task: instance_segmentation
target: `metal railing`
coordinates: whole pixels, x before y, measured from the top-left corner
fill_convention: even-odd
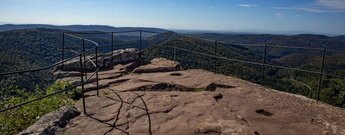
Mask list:
[[[190,50],[177,47],[176,44],[172,45],[173,46],[171,49],[174,54],[172,54],[173,58],[173,60],[176,60],[177,52],[177,50],[185,51],[188,52],[209,57],[214,59],[214,71],[217,72],[217,60],[221,59],[229,61],[237,62],[256,65],[262,66],[262,75],[261,84],[264,85],[265,76],[266,74],[265,73],[268,67],[283,69],[308,73],[314,74],[318,75],[319,80],[318,81],[318,87],[316,100],[319,101],[320,99],[320,93],[322,86],[323,75],[324,76],[334,77],[336,78],[345,79],[345,77],[337,75],[326,73],[324,72],[325,62],[326,53],[329,52],[341,53],[345,53],[345,51],[328,49],[322,48],[304,47],[292,46],[277,45],[259,44],[241,44],[229,43],[215,40],[205,39],[206,38],[191,37],[194,38],[199,39],[208,42],[214,42],[214,51],[213,55],[208,54],[200,52],[192,51]],[[318,51],[322,52],[319,72],[315,71],[298,68],[295,68],[278,65],[270,64],[267,63],[267,53],[268,48],[275,48],[292,49],[296,49],[309,50]],[[220,44],[231,46],[258,47],[263,47],[264,51],[262,63],[243,60],[230,58],[225,57],[217,55],[217,46]],[[125,33],[139,32],[140,43],[139,44],[139,58],[141,58],[142,52],[142,33],[150,33],[159,34],[160,32],[145,31],[139,30],[135,30],[133,31],[129,31],[107,32],[85,33],[74,33],[77,34],[110,34],[112,35],[111,40],[112,40],[111,45],[112,51],[113,53],[114,43],[114,34]]]
[[[84,114],[86,114],[85,91],[84,86],[95,74],[96,76],[96,84],[97,96],[99,96],[99,81],[98,74],[99,70],[98,61],[98,50],[99,44],[92,40],[81,37],[67,33],[63,33],[63,40],[62,44],[64,45],[64,37],[65,35],[69,36],[82,40],[82,49],[83,53],[79,53],[79,59],[81,78],[81,90],[82,96],[83,110]],[[87,77],[87,73],[85,72],[86,68],[86,61],[88,61],[94,66],[95,70],[91,75],[90,77]],[[95,64],[86,54],[86,53],[94,49],[95,51]],[[87,41],[95,45],[95,47],[89,50],[86,50],[85,47],[85,41]],[[64,63],[60,63],[62,64],[62,69]],[[63,47],[62,49],[64,50],[65,48]],[[64,59],[61,61],[65,61]],[[84,77],[85,75],[85,79],[84,81]],[[77,53],[79,52],[74,52]],[[63,52],[62,54],[64,54]]]
[[[0,76],[5,76],[19,74],[35,72],[46,70],[62,65],[66,62],[79,57],[80,64],[81,82],[79,85],[77,85],[65,88],[63,90],[57,91],[53,93],[39,97],[35,99],[21,103],[5,108],[1,109],[0,112],[2,112],[16,108],[33,102],[59,94],[65,92],[72,90],[80,86],[82,87],[83,108],[85,114],[86,113],[85,104],[84,90],[84,86],[96,73],[97,93],[98,96],[98,74],[99,68],[97,65],[98,49],[97,51],[98,44],[95,42],[89,39],[79,37],[71,34],[65,33],[63,33],[63,35],[67,35],[72,37],[78,39],[82,40],[82,46],[85,46],[85,41],[87,41],[92,43],[96,46],[92,49],[86,50],[84,48],[82,52],[73,52],[77,54],[69,58],[65,59],[61,61],[45,67],[20,71],[12,72],[0,73]],[[85,73],[84,75],[84,71],[86,60],[86,53],[90,52],[95,49],[96,63],[96,65],[92,60],[88,59],[95,66],[95,70],[92,75],[88,78],[87,78]],[[64,44],[64,38],[63,39],[62,44]],[[85,75],[85,80],[87,81],[84,81],[84,77]],[[84,62],[84,67],[82,66],[83,64]]]
[[[11,72],[0,73],[0,76],[9,76],[19,74],[36,72],[50,69],[56,67],[61,66],[62,70],[64,67],[64,63],[71,60],[79,57],[80,71],[81,75],[80,77],[81,83],[77,85],[65,88],[62,90],[33,99],[31,100],[8,107],[0,109],[0,113],[26,105],[30,103],[38,101],[42,99],[46,98],[65,92],[69,91],[81,86],[82,97],[83,107],[83,113],[86,114],[85,95],[85,90],[84,85],[88,83],[92,77],[96,76],[96,84],[97,96],[99,96],[99,77],[98,79],[100,68],[98,62],[99,52],[99,48],[107,48],[107,47],[111,48],[111,58],[113,62],[114,42],[114,34],[134,32],[139,32],[139,58],[141,58],[142,52],[142,33],[160,34],[160,32],[147,31],[137,30],[129,31],[105,32],[66,32],[62,33],[61,52],[61,61],[45,67],[33,69]],[[101,46],[96,42],[92,40],[82,37],[76,35],[91,35],[98,34],[107,34],[111,35],[111,46]],[[75,39],[81,40],[82,44],[81,47],[66,47],[65,45],[66,35]],[[86,69],[86,63],[88,60],[95,69],[88,78],[87,76]],[[65,59],[65,49],[70,51],[76,54],[71,57]],[[95,50],[95,63],[86,54]],[[90,48],[85,48],[85,42],[93,43],[94,47]],[[82,48],[82,52],[77,52],[72,49]]]
[[[327,73],[324,72],[325,62],[326,53],[329,52],[341,53],[345,53],[345,51],[336,50],[321,48],[304,47],[286,46],[278,45],[256,44],[240,44],[230,43],[202,38],[192,37],[193,38],[199,39],[208,42],[214,42],[213,50],[213,54],[214,55],[201,52],[194,51],[178,47],[177,46],[176,44],[172,44],[172,46],[168,48],[174,49],[173,50],[171,55],[174,57],[172,58],[175,62],[176,58],[177,54],[178,55],[176,50],[178,50],[200,55],[214,59],[214,66],[213,64],[214,69],[213,69],[216,74],[217,72],[217,64],[220,59],[229,61],[242,63],[255,65],[262,66],[262,73],[261,84],[264,85],[264,82],[266,73],[265,73],[268,67],[297,71],[314,74],[318,75],[319,81],[318,79],[318,84],[317,95],[316,100],[319,101],[320,99],[320,93],[322,86],[322,84],[323,76],[327,76],[341,79],[345,80],[345,77],[343,76],[336,75]],[[270,48],[277,48],[294,49],[298,49],[309,50],[318,51],[322,52],[319,72],[315,71],[298,68],[295,68],[278,65],[270,64],[267,63],[267,49]],[[264,52],[262,62],[256,62],[225,57],[217,55],[217,48],[220,44],[231,46],[260,47],[264,47]]]
[[[77,34],[80,35],[98,35],[102,34],[111,35],[110,40],[111,38],[111,45],[107,46],[96,46],[99,48],[111,48],[111,55],[113,55],[114,50],[115,46],[115,42],[114,40],[115,34],[132,33],[137,33],[139,36],[139,47],[138,45],[139,51],[139,58],[141,58],[142,54],[142,49],[143,41],[142,43],[143,37],[143,33],[158,34],[162,32],[149,31],[139,30],[132,30],[130,31],[124,31],[106,32],[75,32],[63,33],[62,37],[61,54],[61,61],[64,61],[65,51],[65,49],[75,49],[73,48],[67,48],[65,46],[65,35]],[[83,37],[74,36],[80,39]],[[83,46],[83,51],[85,48],[85,46]],[[96,44],[97,44],[96,42],[92,41],[93,42]],[[113,61],[113,58],[112,59]]]
[[[324,72],[325,60],[326,52],[330,51],[331,52],[345,53],[345,51],[332,50],[328,49],[320,48],[303,47],[285,46],[276,45],[256,44],[236,44],[223,42],[215,40],[211,40],[202,38],[196,38],[205,41],[214,43],[213,49],[213,55],[194,51],[178,47],[176,44],[172,45],[172,52],[173,60],[176,60],[177,55],[177,50],[188,52],[209,57],[214,59],[214,72],[217,73],[217,64],[220,59],[224,60],[262,66],[262,78],[261,83],[264,84],[266,68],[269,67],[284,69],[303,72],[317,74],[319,78],[318,84],[317,99],[318,102],[320,98],[321,84],[323,76],[327,76],[345,79],[345,77],[326,73]],[[2,112],[22,106],[48,97],[77,88],[79,86],[81,86],[83,103],[83,111],[86,115],[85,97],[84,94],[85,90],[84,86],[92,77],[96,76],[97,97],[99,94],[99,83],[98,72],[101,70],[98,64],[99,48],[111,48],[111,58],[113,62],[113,54],[115,46],[114,35],[122,33],[139,33],[139,46],[138,44],[139,52],[139,58],[141,58],[143,53],[143,33],[159,34],[160,32],[147,31],[139,30],[134,30],[132,31],[103,32],[70,32],[62,34],[61,55],[61,61],[46,67],[34,69],[13,72],[1,73],[0,72],[0,76],[19,74],[40,71],[49,69],[61,65],[61,69],[64,67],[64,63],[75,58],[79,57],[80,70],[81,76],[81,84],[79,85],[70,87],[60,91],[55,92],[51,94],[40,97],[26,102],[11,106],[0,110]],[[320,64],[320,72],[314,71],[277,65],[269,64],[267,62],[267,48],[275,48],[304,49],[311,50],[322,51],[322,60]],[[220,44],[232,46],[262,47],[264,47],[263,62],[255,62],[219,56],[217,51],[219,51],[218,47]],[[65,36],[73,37],[73,38],[81,40],[82,44],[81,46],[82,52],[77,52],[72,50],[72,52],[77,54],[70,58],[65,59],[65,50],[70,50],[75,48],[71,47],[66,47],[65,42]],[[107,46],[99,46],[98,42],[76,35],[96,35],[99,34],[106,34],[111,35],[111,45]],[[86,71],[86,62],[88,61],[91,63],[95,69],[92,73],[90,77],[87,77]],[[92,61],[86,54],[94,50],[95,52],[95,62]],[[85,47],[85,41],[92,43],[94,46],[93,48],[89,49]]]

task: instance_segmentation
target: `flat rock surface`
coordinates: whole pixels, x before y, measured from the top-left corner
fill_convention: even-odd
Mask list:
[[[91,91],[87,93],[86,104],[86,109],[87,115],[81,115],[71,120],[65,128],[56,134],[79,134],[92,135],[100,134],[119,135],[126,134],[143,135],[150,134],[163,135],[220,134],[231,135],[235,134],[244,135],[277,135],[297,135],[301,134],[312,135],[330,135],[335,134],[345,135],[345,110],[338,108],[301,96],[286,93],[266,88],[237,78],[216,74],[202,70],[193,70],[147,73],[138,74],[134,73],[117,75],[119,70],[115,69],[100,73],[103,77],[99,84],[106,86],[99,90],[100,96],[96,96],[96,91]],[[74,105],[82,112],[82,99]]]
[[[174,71],[178,69],[180,65],[178,62],[168,60],[164,58],[156,58],[152,60],[150,64],[141,66],[137,68],[132,72],[135,73],[146,73],[159,72],[163,72]]]

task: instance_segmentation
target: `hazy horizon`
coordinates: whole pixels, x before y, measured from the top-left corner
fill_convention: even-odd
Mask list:
[[[319,32],[303,31],[280,31],[260,30],[241,30],[237,29],[233,30],[221,30],[193,29],[168,29],[157,27],[152,27],[132,26],[115,26],[103,24],[67,24],[63,25],[49,24],[41,24],[21,23],[14,23],[4,22],[0,22],[0,25],[43,25],[62,26],[71,26],[75,25],[86,26],[106,26],[118,28],[126,28],[124,27],[133,28],[137,28],[135,27],[141,28],[139,27],[146,28],[155,28],[169,30],[181,33],[188,33],[192,34],[203,33],[210,33],[229,34],[264,34],[283,35],[293,35],[308,34],[312,34],[330,36],[340,36],[345,35],[345,34],[341,34],[323,33]]]
[[[104,0],[100,1],[82,0],[0,0],[0,23],[23,24],[40,24],[63,25],[105,25],[117,27],[150,27],[174,30],[207,31],[237,32],[254,33],[287,34],[314,34],[337,35],[345,35],[345,27],[342,23],[345,22],[345,0],[284,0],[280,1],[270,0],[261,1],[245,0],[234,0],[230,1],[224,0],[195,0],[191,1],[179,0],[120,0],[116,1]]]

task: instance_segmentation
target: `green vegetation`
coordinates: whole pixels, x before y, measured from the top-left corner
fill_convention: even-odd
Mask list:
[[[37,101],[33,102],[17,108],[13,109],[0,113],[0,129],[1,127],[0,134],[2,135],[15,134],[25,129],[29,126],[33,124],[36,120],[42,116],[63,106],[71,104],[75,102],[71,99],[75,94],[78,90],[72,90],[67,92],[62,93]],[[0,103],[0,108],[4,108],[35,99],[44,95],[50,94],[64,89],[65,88],[70,87],[70,84],[63,82],[57,82],[44,89],[39,89],[41,88],[36,87],[35,92],[28,92],[24,90],[13,87],[12,89],[1,89],[0,95],[2,95]]]
[[[61,51],[62,33],[70,31],[55,29],[44,29],[40,28],[36,29],[21,29],[28,27],[40,27],[40,25],[36,26],[30,26],[26,25],[23,27],[9,25],[9,29],[14,29],[18,28],[21,30],[3,31],[0,32],[0,69],[1,73],[19,71],[40,68],[50,65],[59,61],[61,56]],[[43,71],[5,76],[0,76],[0,84],[1,88],[8,88],[13,85],[29,90],[33,90],[36,84],[40,84],[41,88],[53,83],[52,72],[53,69],[49,69]],[[127,47],[138,48],[139,33],[131,33],[131,35],[126,35],[114,34],[114,50]],[[100,34],[96,35],[78,35],[92,40],[98,43],[102,46],[109,46],[111,43],[111,34]],[[69,36],[65,36],[65,46],[70,48],[73,47],[79,47],[73,51],[81,52],[82,41],[78,39]],[[66,59],[77,55],[67,48],[65,51],[65,57]],[[110,52],[111,47],[106,47],[104,48],[99,48],[99,52]],[[101,27],[90,26],[90,29],[85,26],[81,26],[86,30],[94,30]],[[95,45],[89,42],[85,42],[85,47],[89,49]],[[72,26],[65,29],[76,29],[80,26]],[[146,30],[160,31],[164,31],[159,29],[148,29]],[[102,30],[109,27],[102,27]],[[127,30],[125,29],[115,29],[118,30]],[[50,26],[41,26],[45,28]],[[61,28],[57,26],[53,28]],[[148,43],[145,43],[144,47]]]
[[[211,39],[230,43],[243,44],[256,44],[279,45],[289,46],[302,47],[307,47],[322,48],[338,50],[345,50],[344,46],[345,42],[345,36],[330,37],[322,35],[319,35],[305,34],[288,36],[284,35],[257,34],[243,34],[235,35],[208,33],[204,33],[206,34],[197,34],[189,35],[195,37]],[[284,55],[292,53],[300,52],[304,52],[306,50],[297,50],[281,48],[270,48],[269,51],[271,54],[280,55]]]
[[[0,72],[9,72],[25,70],[44,67],[42,66],[47,66],[59,60],[59,51],[61,39],[61,35],[62,31],[56,30],[33,29],[31,30],[24,30],[12,31],[0,32],[0,40],[1,44],[0,53]],[[18,86],[20,88],[24,88],[32,90],[34,89],[35,84],[42,84],[41,88],[45,86],[44,84],[48,84],[52,83],[50,71],[46,70],[32,73],[27,73],[15,75],[7,76],[0,76],[0,84],[1,88],[8,88],[12,85]]]

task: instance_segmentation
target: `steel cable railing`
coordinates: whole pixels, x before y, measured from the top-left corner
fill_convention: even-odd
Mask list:
[[[299,49],[316,50],[323,51],[325,48],[306,47],[291,46],[281,45],[277,45],[261,44],[246,44],[232,43],[221,41],[209,39],[197,37],[191,36],[187,36],[190,37],[206,41],[213,42],[217,41],[217,43],[224,44],[224,45],[239,46],[257,47],[265,47],[265,46],[274,48],[278,48],[295,49]],[[327,49],[328,52],[332,52],[345,53],[345,51],[341,50]]]
[[[53,96],[60,93],[69,91],[74,89],[78,86],[72,86],[74,87],[66,88],[63,90],[57,91],[53,93],[39,97],[35,99],[25,102],[14,105],[0,110],[0,113],[9,110],[25,105],[39,100],[49,97]]]
[[[36,71],[45,70],[57,66],[77,57],[77,56],[71,57],[73,58],[64,59],[64,49],[71,49],[80,48],[80,47],[72,47],[74,48],[65,47],[65,35],[81,40],[83,44],[81,47],[84,50],[79,54],[80,60],[80,66],[81,64],[80,70],[82,74],[81,79],[82,92],[84,93],[84,86],[90,79],[96,75],[97,83],[97,96],[98,94],[98,73],[100,69],[98,65],[98,48],[110,47],[112,48],[111,53],[112,59],[113,61],[114,41],[114,34],[125,33],[139,32],[139,59],[142,54],[142,39],[143,33],[159,34],[161,32],[137,30],[132,30],[130,31],[126,31],[104,32],[75,32],[63,33],[62,41],[61,56],[61,61],[59,62],[43,68],[13,72],[5,73],[0,73],[0,75],[10,75]],[[345,77],[340,76],[326,73],[322,72],[323,70],[322,68],[320,72],[288,67],[277,65],[269,64],[265,63],[266,53],[266,48],[271,47],[281,48],[300,49],[314,50],[326,52],[326,51],[337,52],[345,53],[345,51],[332,50],[328,49],[307,47],[285,46],[277,45],[253,44],[236,44],[218,41],[207,39],[194,37],[192,38],[200,39],[204,41],[215,42],[214,50],[214,54],[207,54],[177,47],[176,45],[172,48],[174,52],[173,56],[175,60],[176,54],[176,50],[185,51],[213,58],[216,60],[221,59],[235,62],[239,62],[249,64],[253,64],[263,66],[263,78],[264,80],[265,68],[267,67],[271,67],[284,69],[298,71],[315,74],[320,74],[320,80],[322,80],[322,76],[327,76],[345,79]],[[221,44],[233,46],[261,47],[265,47],[264,63],[254,62],[218,56],[217,51],[217,44]],[[107,46],[101,46],[96,42],[92,40],[78,36],[72,34],[90,35],[88,34],[106,34],[111,35],[111,45]],[[84,79],[84,70],[86,70],[86,61],[89,61],[95,70],[88,78],[85,72],[85,82]],[[85,55],[93,50],[95,50],[96,55],[95,62],[89,57]],[[95,45],[95,47],[89,48],[85,48],[85,41],[89,42]],[[4,109],[0,111],[12,109],[22,105],[20,104],[19,105],[13,106],[9,108]],[[321,82],[319,82],[319,89],[318,93],[320,92]],[[83,104],[85,109],[85,100],[83,96]],[[217,62],[215,62],[215,71],[217,71],[216,66]],[[77,52],[73,50],[71,51],[77,54]],[[322,65],[324,65],[324,59],[322,61]],[[45,99],[45,96],[41,97]],[[319,101],[319,95],[317,99]],[[35,100],[28,102],[34,102]],[[325,55],[321,56],[324,58]],[[50,95],[45,95],[48,97]],[[84,109],[84,114],[86,112]]]
[[[83,99],[83,103],[84,113],[86,113],[85,106],[84,90],[84,86],[90,79],[96,75],[97,89],[97,96],[99,96],[98,87],[98,73],[100,69],[99,70],[98,61],[98,47],[102,48],[104,47],[100,47],[98,43],[92,40],[78,36],[72,34],[108,34],[112,36],[112,46],[108,46],[108,47],[112,47],[112,55],[113,57],[114,38],[114,34],[123,33],[140,32],[140,51],[141,53],[142,39],[142,35],[143,31],[141,30],[133,30],[131,31],[127,31],[105,32],[75,32],[63,33],[62,36],[62,46],[61,50],[62,52],[61,57],[61,61],[45,67],[33,69],[19,71],[11,72],[0,73],[0,76],[19,74],[26,73],[35,72],[49,69],[57,66],[62,65],[62,69],[64,63],[78,57],[77,55],[73,56],[70,58],[65,59],[64,56],[64,49],[68,49],[72,52],[79,55],[80,59],[81,84],[59,91],[46,95],[40,97],[35,99],[5,108],[0,110],[0,112],[2,112],[22,106],[42,99],[53,96],[57,94],[71,90],[77,88],[78,86],[82,86]],[[81,40],[82,40],[82,47],[65,47],[65,36],[67,36]],[[90,62],[96,70],[88,77],[87,78],[85,73],[85,82],[84,79],[84,71],[86,68],[85,64],[86,60]],[[96,56],[95,61],[97,62],[94,62],[85,54],[90,52],[95,49]],[[89,42],[95,45],[95,47],[90,48],[86,48],[85,45],[85,41]],[[81,48],[84,50],[80,53],[76,51],[70,49],[79,49],[77,48]],[[151,33],[158,34],[159,32],[148,31],[144,31],[147,33]],[[84,63],[84,67],[82,66]]]
[[[71,34],[65,33],[65,35],[73,37],[78,39],[87,41],[92,43],[96,45],[97,46],[99,46],[98,43],[97,43],[94,41],[84,38],[77,36]]]
[[[249,64],[253,64],[258,65],[263,67],[262,70],[262,85],[264,80],[265,76],[266,67],[270,67],[284,69],[303,72],[315,74],[319,74],[319,80],[318,85],[317,98],[316,100],[318,101],[320,97],[319,95],[321,90],[322,78],[324,76],[333,77],[341,79],[345,79],[345,77],[337,75],[326,73],[324,73],[325,59],[327,51],[328,52],[345,53],[345,51],[328,49],[321,48],[305,47],[288,46],[276,45],[255,44],[237,44],[222,42],[220,41],[201,38],[196,37],[192,37],[203,41],[210,42],[214,42],[214,53],[213,55],[204,53],[176,47],[176,44],[173,48],[172,46],[171,48],[174,54],[172,54],[174,58],[173,58],[175,61],[176,53],[176,49],[178,49],[182,51],[186,51],[188,52],[213,58],[215,59],[214,70],[215,71],[217,71],[216,62],[217,64],[217,59],[221,59],[244,63]],[[321,51],[322,53],[320,66],[320,70],[319,72],[302,69],[283,66],[270,64],[266,64],[267,50],[268,47],[275,48],[297,49],[312,50],[317,51]],[[263,63],[255,62],[248,61],[217,56],[217,49],[218,43],[225,45],[235,46],[250,47],[264,47],[264,50]]]
[[[305,73],[319,74],[319,78],[317,96],[316,100],[319,101],[321,88],[323,77],[324,76],[333,77],[341,79],[345,79],[345,77],[328,73],[324,73],[325,61],[326,54],[327,52],[340,53],[345,53],[345,51],[341,50],[337,50],[321,48],[307,47],[289,46],[277,45],[257,44],[240,44],[230,43],[214,40],[197,37],[196,37],[185,35],[185,37],[189,37],[197,39],[208,42],[214,42],[214,55],[207,54],[193,51],[185,49],[182,51],[187,51],[212,58],[213,57],[215,62],[214,67],[214,71],[217,72],[217,68],[216,63],[217,63],[217,59],[223,59],[245,63],[250,64],[260,65],[263,67],[262,70],[262,85],[264,81],[266,66],[269,67],[284,69],[296,71],[307,72]],[[320,68],[320,72],[301,69],[288,67],[277,65],[270,64],[266,64],[267,50],[267,48],[276,48],[295,49],[310,50],[323,52],[322,53],[321,58]],[[247,47],[264,47],[264,51],[263,62],[264,63],[254,62],[243,60],[234,59],[223,57],[214,57],[217,56],[217,44],[219,43],[224,45],[237,46],[246,47],[249,49],[251,49]],[[174,51],[172,55],[174,56],[173,60],[175,60],[176,54],[176,44],[175,47],[171,47],[172,51]],[[173,39],[171,40],[175,40],[177,39]],[[183,48],[178,48],[181,49]]]
[[[26,70],[12,72],[0,73],[0,76],[10,75],[26,73],[35,72],[45,70],[61,65],[66,62],[76,58],[79,56],[80,58],[80,64],[86,63],[84,58],[84,62],[82,59],[82,55],[83,56],[85,57],[86,53],[88,53],[95,49],[96,49],[96,62],[97,64],[98,53],[97,51],[98,43],[89,39],[84,38],[70,34],[66,33],[63,33],[63,36],[67,35],[68,36],[79,39],[83,41],[83,52],[80,52],[80,53],[73,50],[70,50],[74,53],[78,54],[78,56],[73,56],[70,58],[64,59],[59,62],[53,64],[45,67],[41,68]],[[88,59],[96,69],[90,77],[85,79],[87,81],[83,81],[83,76],[84,78],[83,72],[83,68],[80,68],[81,76],[81,84],[76,85],[68,88],[64,88],[64,90],[57,91],[53,93],[39,97],[35,99],[21,103],[5,108],[1,109],[0,112],[2,112],[16,108],[33,102],[49,97],[53,96],[57,94],[71,90],[76,88],[81,85],[82,87],[82,91],[83,97],[84,99],[84,85],[95,75],[96,75],[97,87],[97,96],[98,94],[98,74],[99,68],[89,57]],[[85,50],[85,49],[84,41],[90,42],[94,44],[96,46],[92,48],[87,50]],[[85,107],[85,99],[82,100],[84,101],[83,103],[84,107]],[[84,109],[84,113],[86,113],[86,112],[85,108]],[[64,43],[64,37],[63,39],[63,45]],[[64,49],[63,47],[62,50]]]
[[[42,99],[53,96],[57,94],[71,90],[76,88],[81,85],[83,86],[83,85],[87,84],[87,83],[96,73],[97,75],[99,70],[98,67],[94,73],[93,71],[93,75],[86,79],[88,81],[82,81],[81,84],[73,86],[69,88],[64,88],[64,90],[58,91],[55,92],[50,94],[39,97],[35,99],[33,99],[29,101],[17,104],[0,110],[0,113],[5,111],[9,110],[25,105]],[[36,72],[32,70],[25,70],[27,71],[23,71],[8,73],[3,73],[0,75],[10,75],[14,74],[19,73]],[[77,57],[71,57],[73,58],[66,59],[63,61],[57,63],[50,66],[48,67],[54,67],[62,63],[73,59]],[[47,68],[35,69],[38,71],[44,70],[48,68],[46,67]],[[81,52],[83,53],[79,53],[79,57],[81,58],[82,54],[84,54],[87,52]],[[84,95],[84,91],[82,90],[83,95]],[[98,83],[98,77],[97,80],[97,85]],[[82,71],[84,69],[81,69],[81,73]],[[81,77],[83,78],[83,74]]]
[[[306,70],[297,68],[286,67],[282,66],[269,64],[265,64],[257,62],[253,62],[249,61],[235,59],[224,57],[212,55],[198,52],[189,50],[187,49],[180,48],[178,47],[173,47],[175,48],[179,50],[180,50],[201,55],[214,58],[222,59],[230,61],[238,62],[242,63],[258,65],[263,66],[265,65],[266,66],[278,68],[283,69],[293,70],[298,71],[309,73],[316,74],[320,74],[319,72]],[[344,79],[345,79],[345,77],[333,75],[332,74],[322,73],[322,75],[333,77]]]
[[[71,34],[65,33],[65,35],[70,36],[79,39],[83,40],[82,41],[82,48],[84,53],[80,54],[80,61],[81,77],[81,82],[82,82],[81,86],[82,90],[82,94],[83,108],[84,114],[86,114],[85,99],[84,92],[85,94],[84,85],[86,83],[96,74],[96,84],[97,96],[99,96],[99,81],[98,74],[99,70],[98,63],[98,50],[99,44],[96,42],[89,39],[84,38],[77,36]],[[94,44],[96,46],[93,48],[89,50],[91,50],[95,49],[95,53],[96,59],[95,57],[96,63],[96,65],[87,55],[86,57],[85,48],[85,41],[87,41]],[[86,72],[83,71],[86,70],[86,60],[87,60],[94,66],[95,70],[89,78],[87,76]],[[84,81],[84,77],[85,75],[85,79]],[[83,64],[84,66],[84,67],[82,66]]]
[[[18,71],[10,72],[0,73],[0,76],[10,75],[17,74],[27,73],[40,71],[49,69],[53,67],[55,67],[63,63],[78,57],[79,56],[74,56],[76,57],[69,58],[59,62],[53,64],[42,68],[33,69]]]

